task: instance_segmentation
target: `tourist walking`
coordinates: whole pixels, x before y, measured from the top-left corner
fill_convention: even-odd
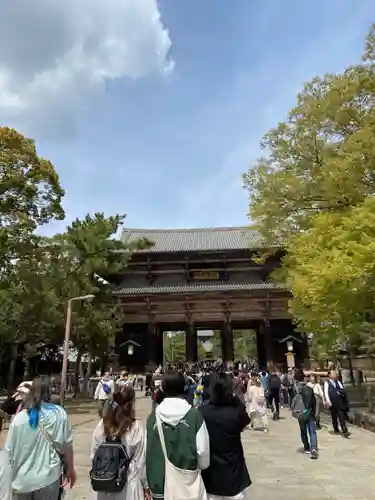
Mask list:
[[[242,403],[245,408],[246,406],[245,397],[246,391],[246,387],[239,373],[237,371],[233,373],[234,378],[233,379],[233,391],[238,400]]]
[[[202,385],[203,389],[202,400],[203,398],[203,404],[208,404],[210,396],[211,378],[212,380],[213,375],[213,371],[211,368],[205,367],[204,366],[203,376],[202,374],[200,385]]]
[[[259,374],[259,378],[261,385],[265,391],[265,392],[267,396],[269,375],[266,369],[262,369]]]
[[[117,380],[115,386],[121,391],[127,386],[131,385],[131,382],[125,371],[122,371],[119,378]]]
[[[324,397],[323,389],[317,379],[317,377],[313,372],[310,376],[309,381],[306,385],[312,388],[314,393],[316,405],[315,412],[315,420],[317,429],[321,429],[320,419],[320,415],[323,407]]]
[[[91,458],[93,461],[93,470],[90,476],[95,477],[96,457],[99,464],[102,460],[101,455],[107,457],[109,462],[112,459],[107,450],[104,454],[104,447],[100,448],[104,443],[116,441],[120,443],[125,449],[127,459],[126,463],[127,473],[122,490],[118,492],[114,493],[103,491],[99,491],[95,493],[97,500],[142,500],[150,494],[147,486],[146,469],[146,433],[144,427],[139,420],[135,419],[135,392],[133,388],[129,386],[124,386],[121,391],[117,391],[113,394],[113,398],[104,405],[103,412],[103,417],[99,422],[96,427],[93,434],[91,448]]]
[[[263,427],[264,432],[268,434],[268,424],[267,411],[266,400],[265,396],[264,389],[261,385],[257,375],[253,375],[248,383],[247,394],[247,410],[251,420],[250,427],[254,428],[257,421],[260,421]]]
[[[208,467],[210,458],[209,438],[202,414],[185,400],[185,379],[182,373],[175,371],[168,371],[163,374],[162,387],[165,396],[162,402],[149,416],[147,422],[147,444],[146,461],[147,481],[153,498],[163,499],[165,495],[168,500],[179,500],[183,498],[191,500],[206,500],[206,493],[200,471]]]
[[[114,391],[114,382],[111,377],[108,371],[104,373],[102,378],[99,382],[96,388],[94,398],[96,400],[99,402],[99,415],[102,416],[102,411],[105,403]]]
[[[11,470],[9,457],[6,451],[2,450],[0,453],[0,500],[12,500],[12,493],[11,489],[12,481],[12,470]]]
[[[268,380],[268,396],[269,406],[273,413],[273,420],[278,420],[280,413],[280,401],[281,381],[275,369],[273,369],[271,374]]]
[[[0,415],[0,432],[2,429],[3,423],[5,418],[5,414],[13,418],[14,415],[21,411],[24,407],[24,403],[29,393],[33,381],[23,381],[17,388],[16,392],[11,396],[6,399],[1,406]]]
[[[292,415],[298,420],[300,429],[301,439],[306,454],[309,454],[311,459],[318,459],[318,449],[315,416],[316,403],[313,389],[306,384],[304,374],[302,370],[295,372],[295,391],[296,393],[291,403]]]
[[[231,377],[224,373],[220,373],[214,380],[211,389],[211,397],[208,405],[202,406],[200,410],[205,421],[210,439],[210,466],[201,473],[207,492],[209,500],[219,500],[230,499],[241,500],[245,498],[245,492],[251,483],[245,460],[241,439],[241,432],[250,424],[250,419],[243,404],[233,394],[233,389]]]
[[[25,403],[25,409],[16,414],[10,426],[4,449],[8,454],[11,463],[13,479],[12,483],[13,495],[13,500],[59,500],[62,477],[62,456],[65,463],[65,481],[71,488],[75,484],[76,476],[73,464],[73,458],[72,435],[66,412],[62,407],[50,403],[50,395],[47,387],[40,378],[34,380]]]
[[[339,422],[344,437],[348,438],[350,434],[348,431],[346,423],[348,408],[348,399],[343,384],[337,378],[337,372],[332,368],[328,373],[329,380],[324,383],[324,396],[327,407],[330,408],[333,429],[335,434],[340,434],[339,429]]]
[[[291,406],[291,403],[295,394],[294,395],[295,375],[295,371],[293,368],[289,368],[287,373],[286,376],[286,381],[288,396],[288,406]]]

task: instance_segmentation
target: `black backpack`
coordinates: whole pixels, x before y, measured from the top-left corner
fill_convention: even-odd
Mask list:
[[[92,463],[92,468],[90,473],[91,485],[94,492],[101,492],[116,493],[122,491],[127,481],[128,470],[131,459],[128,455],[125,447],[118,438],[111,440],[107,438],[105,442],[99,445],[95,453]]]

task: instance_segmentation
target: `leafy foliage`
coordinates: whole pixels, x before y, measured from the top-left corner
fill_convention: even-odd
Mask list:
[[[375,148],[374,126],[375,122],[375,89],[374,36],[375,26],[367,38],[365,55],[362,64],[350,67],[341,74],[328,74],[307,84],[297,98],[297,105],[290,111],[287,120],[266,134],[262,144],[265,154],[244,176],[245,187],[249,190],[250,202],[250,215],[266,238],[280,239],[287,244],[289,238],[310,226],[315,214],[335,212],[340,213],[363,201],[375,192],[374,158]]]
[[[257,354],[256,333],[252,330],[233,330],[234,348],[234,357],[237,359],[247,359],[256,358]],[[186,357],[186,351],[185,332],[173,332],[169,335],[165,332],[163,340],[164,356],[166,362],[172,362],[185,361]],[[219,330],[214,330],[214,336],[209,338],[209,340],[213,346],[211,353],[206,353],[200,341],[198,339],[198,360],[205,360],[207,357],[215,359],[222,357],[222,352],[221,335]]]
[[[329,320],[329,328],[354,335],[365,321],[373,318],[373,304],[375,288],[375,261],[374,257],[375,245],[375,199],[367,198],[364,203],[347,211],[342,217],[335,214],[321,214],[315,217],[311,228],[292,241],[289,253],[284,260],[287,271],[286,276],[286,284],[294,292],[294,297],[290,302],[291,309],[295,316],[300,318],[300,323],[313,331],[326,330]],[[288,271],[293,269],[293,273]]]
[[[100,356],[108,355],[117,328],[122,319],[122,308],[113,298],[109,284],[102,278],[120,275],[133,251],[148,246],[150,242],[143,240],[126,244],[114,238],[124,220],[124,216],[118,215],[106,217],[101,213],[86,216],[83,220],[75,220],[64,233],[50,238],[41,238],[34,233],[37,228],[53,219],[64,219],[64,213],[61,204],[64,193],[53,165],[37,155],[34,142],[12,129],[4,127],[0,129],[0,350],[4,353],[11,352],[9,380],[12,381],[17,355],[28,359],[51,350],[51,346],[61,346],[64,338],[66,307],[69,299],[92,294],[96,296],[93,302],[74,301],[71,339],[80,356],[86,352]]]
[[[7,127],[0,127],[0,266],[1,270],[13,258],[28,251],[33,243],[33,233],[37,226],[44,224],[52,219],[64,219],[64,212],[61,205],[64,192],[60,185],[58,176],[51,162],[38,156],[36,150],[34,141],[26,138],[14,130]]]
[[[265,154],[243,177],[250,196],[250,217],[268,242],[281,242],[287,251],[282,268],[276,275],[292,292],[291,310],[300,328],[307,332],[319,332],[320,343],[327,346],[342,342],[356,344],[365,324],[373,324],[374,282],[374,251],[375,135],[375,24],[367,36],[362,63],[347,68],[342,74],[328,74],[305,85],[287,119],[266,135],[263,142]]]
[[[129,246],[114,238],[124,220],[124,216],[120,215],[105,217],[103,213],[98,213],[93,216],[88,215],[81,221],[75,220],[66,232],[53,238],[50,242],[51,247],[58,252],[58,257],[54,264],[56,268],[55,277],[60,273],[59,280],[56,284],[65,305],[70,298],[88,295],[95,295],[94,301],[90,303],[86,301],[78,303],[74,302],[72,322],[73,326],[72,337],[73,344],[81,353],[88,352],[94,355],[99,355],[108,351],[108,347],[113,344],[114,335],[123,318],[121,306],[112,296],[112,289],[101,276],[108,276],[120,274],[130,257],[133,250],[143,248],[149,243],[142,240]]]
[[[99,213],[92,216],[88,216],[82,221],[76,220],[65,232],[50,239],[44,239],[28,253],[11,265],[0,290],[0,341],[4,347],[9,344],[18,346],[17,352],[25,357],[39,355],[52,344],[62,345],[64,337],[66,307],[69,299],[92,294],[96,296],[93,302],[73,301],[72,330],[71,338],[72,344],[81,355],[87,352],[102,357],[109,354],[115,333],[123,318],[120,304],[113,299],[111,286],[97,274],[108,275],[120,273],[130,257],[132,250],[143,247],[149,243],[142,241],[137,242],[130,247],[112,238],[125,218],[121,215],[106,217]]]

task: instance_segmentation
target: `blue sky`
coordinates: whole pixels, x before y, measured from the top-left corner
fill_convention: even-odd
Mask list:
[[[242,187],[241,175],[259,155],[259,145],[262,135],[286,116],[304,82],[327,71],[338,71],[359,59],[367,29],[375,19],[375,2],[371,0],[319,0],[312,2],[297,0],[159,0],[109,0],[103,3],[96,0],[81,0],[78,6],[71,0],[57,6],[46,0],[29,0],[27,9],[20,9],[21,0],[6,0],[0,7],[0,45],[2,36],[16,36],[1,29],[3,23],[15,19],[19,27],[11,57],[0,48],[0,115],[2,123],[14,126],[37,141],[38,151],[55,164],[67,193],[64,202],[67,218],[63,223],[54,223],[44,230],[50,232],[60,230],[74,218],[101,210],[107,214],[128,213],[127,226],[150,228],[222,226],[247,224],[247,196]],[[33,29],[22,29],[29,20],[34,15]]]

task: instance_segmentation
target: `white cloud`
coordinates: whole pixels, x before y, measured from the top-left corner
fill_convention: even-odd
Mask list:
[[[74,124],[75,113],[89,98],[92,93],[99,90],[109,81],[126,77],[136,79],[155,73],[167,74],[173,70],[173,62],[168,56],[171,43],[168,32],[162,24],[156,0],[27,0],[6,0],[0,6],[0,122],[14,124],[29,129],[31,125],[45,128],[53,126],[67,134]]]

